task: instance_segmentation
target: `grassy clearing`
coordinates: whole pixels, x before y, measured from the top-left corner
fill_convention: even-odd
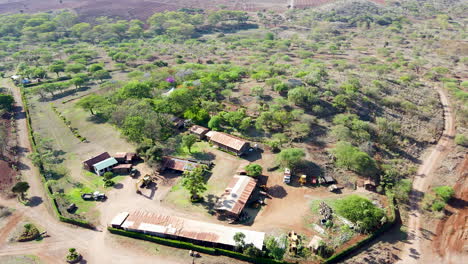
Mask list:
[[[191,148],[191,149],[190,153],[187,147],[182,147],[178,148],[176,152],[176,156],[180,157],[191,158],[198,158],[202,157],[205,152],[205,150],[209,150],[210,146],[208,142],[202,141],[198,142],[196,142]]]

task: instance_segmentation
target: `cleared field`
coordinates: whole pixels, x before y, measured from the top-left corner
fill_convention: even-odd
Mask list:
[[[0,13],[17,13],[21,12],[32,13],[43,11],[61,9],[73,9],[85,20],[101,16],[120,17],[127,19],[145,19],[157,12],[170,11],[177,10],[183,8],[199,8],[213,10],[222,9],[239,10],[253,12],[263,10],[286,11],[291,3],[291,0],[82,0],[84,1],[76,0],[52,1],[48,0],[21,0],[13,2],[6,0],[0,0]],[[334,1],[335,0],[295,0],[294,6],[297,8],[304,8],[313,7]]]

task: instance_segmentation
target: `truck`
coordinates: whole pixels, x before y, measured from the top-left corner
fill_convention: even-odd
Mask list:
[[[284,173],[283,182],[287,184],[289,184],[291,180],[291,173],[289,168],[285,168]]]

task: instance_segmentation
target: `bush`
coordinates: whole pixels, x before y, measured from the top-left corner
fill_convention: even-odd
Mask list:
[[[431,207],[432,211],[435,211],[439,212],[440,211],[445,207],[446,203],[440,200],[436,200],[436,202],[435,200]]]
[[[332,152],[336,158],[336,163],[339,167],[343,167],[354,171],[359,174],[364,175],[373,175],[377,172],[377,168],[375,160],[370,157],[367,153],[361,151],[356,147],[353,146],[348,142],[339,141],[336,145]]]
[[[29,223],[24,225],[24,229],[17,241],[20,242],[24,242],[33,240],[39,237],[40,233],[36,226],[32,224]]]
[[[454,196],[455,192],[453,188],[449,186],[441,186],[433,188],[433,190],[439,198],[445,202],[447,202]]]
[[[260,165],[256,164],[250,164],[246,166],[245,169],[248,176],[257,177],[262,175],[263,168]]]
[[[468,147],[468,137],[464,137],[466,136],[462,134],[457,134],[455,137],[455,142],[456,144],[461,146]]]
[[[364,232],[368,232],[377,228],[381,224],[381,220],[384,218],[385,214],[383,210],[375,206],[369,199],[356,195],[351,195],[337,201],[336,206],[336,210],[338,214],[344,217],[352,222],[358,226],[360,230]]]

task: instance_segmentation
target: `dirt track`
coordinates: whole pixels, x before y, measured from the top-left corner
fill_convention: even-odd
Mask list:
[[[21,99],[20,90],[5,79],[0,80],[0,86],[11,88],[18,107],[15,115],[15,119],[17,123],[18,145],[20,150],[19,157],[21,163],[20,170],[24,180],[28,181],[31,187],[28,193],[29,198],[34,198],[41,202],[36,205],[27,207],[17,203],[15,198],[7,200],[0,197],[0,204],[15,209],[14,217],[20,219],[24,216],[29,218],[38,223],[46,229],[50,237],[46,238],[40,243],[17,243],[11,244],[5,243],[5,240],[14,227],[9,225],[3,229],[0,238],[0,256],[13,255],[27,255],[32,254],[38,256],[47,263],[63,263],[64,255],[68,248],[74,247],[86,257],[87,263],[155,263],[155,261],[161,263],[179,263],[179,262],[152,254],[141,252],[115,242],[115,238],[111,236],[106,232],[89,230],[72,226],[58,221],[53,215],[51,209],[47,207],[48,203],[38,170],[32,164],[27,156],[31,151],[31,147],[28,136],[26,120]]]
[[[437,90],[439,92],[440,100],[444,110],[444,116],[445,124],[443,134],[436,145],[430,153],[423,161],[413,181],[413,188],[410,194],[410,203],[411,209],[409,213],[408,226],[408,242],[401,251],[399,263],[424,263],[424,259],[432,259],[432,248],[425,248],[421,245],[425,237],[423,233],[425,231],[420,209],[420,203],[432,180],[433,172],[454,145],[453,139],[456,133],[455,126],[455,118],[452,112],[448,98],[444,90],[438,87]]]

